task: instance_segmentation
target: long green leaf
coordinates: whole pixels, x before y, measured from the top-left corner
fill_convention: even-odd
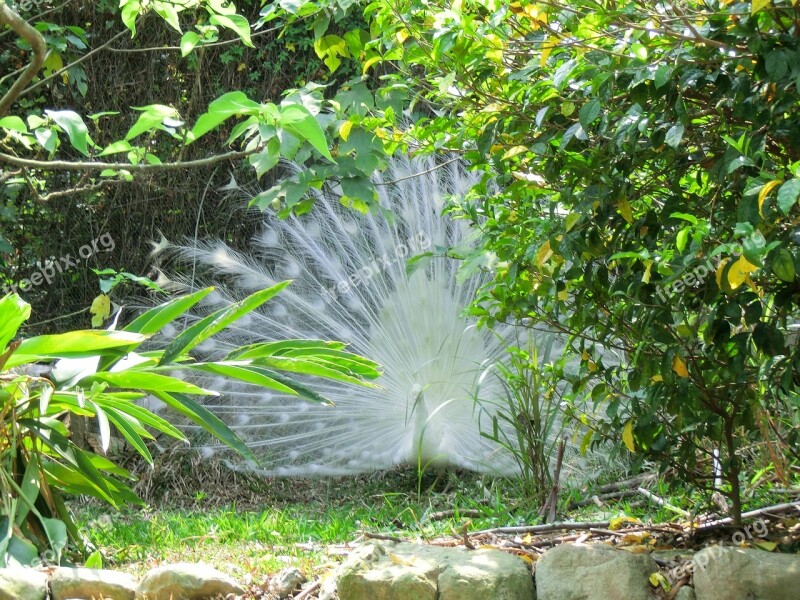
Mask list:
[[[288,357],[267,357],[253,361],[256,364],[296,373],[326,378],[343,382],[350,383],[366,387],[379,388],[380,386],[366,381],[343,370],[333,363],[329,364],[325,364],[321,361],[313,361],[305,359],[292,358]]]
[[[30,510],[34,505],[40,493],[40,465],[38,455],[35,451],[31,451],[21,484],[21,491],[20,496],[24,501],[17,514],[15,522],[18,527],[23,523]]]
[[[285,281],[253,294],[241,301],[219,310],[198,321],[181,333],[167,348],[159,361],[159,365],[167,364],[196,346],[269,300],[289,285],[290,281]]]
[[[329,404],[329,400],[305,386],[287,377],[276,377],[277,373],[262,367],[250,365],[235,365],[216,363],[203,363],[191,366],[193,369],[221,375],[291,395],[299,396],[311,401]]]
[[[23,340],[7,362],[5,367],[11,367],[52,358],[79,358],[95,356],[101,351],[116,350],[123,352],[131,350],[146,340],[148,336],[132,332],[100,330],[83,330],[54,335],[43,335]]]
[[[106,407],[106,413],[109,419],[131,445],[149,464],[153,463],[152,456],[144,441],[143,437],[152,438],[144,429],[136,427],[135,420],[131,417],[112,408]]]
[[[3,296],[0,300],[0,355],[4,352],[9,342],[13,339],[21,325],[29,318],[31,311],[31,306],[15,294]]]
[[[226,444],[245,458],[258,464],[256,456],[228,426],[207,409],[189,397],[182,394],[171,394],[163,392],[153,392],[155,396],[205,430]]]
[[[179,297],[152,308],[140,315],[125,327],[123,331],[135,332],[144,335],[152,335],[159,331],[165,326],[194,306],[214,290],[214,287],[208,287],[187,295]]]
[[[95,400],[108,412],[114,411],[123,415],[135,421],[179,440],[186,441],[186,439],[182,432],[167,421],[143,407],[131,402],[124,400],[119,400],[108,394],[104,394]]]
[[[167,392],[176,392],[203,395],[215,395],[216,393],[199,387],[193,384],[168,376],[145,371],[123,371],[107,373],[95,373],[80,380],[79,385],[84,386],[93,382],[104,382],[116,387],[137,389],[152,392],[158,391]]]

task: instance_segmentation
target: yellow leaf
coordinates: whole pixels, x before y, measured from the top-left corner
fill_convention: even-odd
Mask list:
[[[401,45],[408,39],[409,35],[409,31],[405,28],[403,28],[398,31],[397,31],[395,35],[397,42]]]
[[[729,259],[725,259],[720,262],[715,273],[716,282],[719,289],[722,289],[722,278],[725,267],[729,261]]]
[[[370,67],[382,60],[382,56],[372,56],[365,61],[362,68],[362,75],[367,73]]]
[[[55,51],[51,51],[42,64],[43,73],[45,76],[49,76],[63,68],[63,61],[61,55]]]
[[[779,179],[777,180],[773,180],[764,185],[759,193],[758,200],[759,213],[763,217],[762,207],[765,200],[769,194],[771,190],[784,181]]]
[[[519,558],[520,558],[525,562],[529,564],[533,564],[535,562],[536,558],[525,554],[518,554]]]
[[[625,445],[630,452],[635,452],[635,446],[632,429],[633,423],[630,419],[625,425],[623,429],[622,436],[623,441]]]
[[[528,148],[525,146],[519,145],[510,148],[503,154],[502,159],[503,160],[513,157],[517,155],[528,151]]]
[[[731,267],[728,271],[727,276],[727,280],[732,290],[737,288],[747,280],[749,273],[756,271],[758,267],[750,263],[742,255]]]
[[[489,43],[490,48],[486,53],[486,57],[490,60],[498,64],[502,64],[504,44],[502,40],[498,35],[489,33],[485,36],[485,40]]]
[[[670,592],[671,586],[668,581],[662,573],[658,572],[655,572],[650,575],[649,580],[650,584],[654,587],[662,587],[665,591]]]
[[[675,373],[680,377],[685,378],[689,377],[688,370],[684,361],[680,357],[676,355],[673,359],[673,364],[672,368]]]
[[[90,309],[90,313],[93,315],[92,320],[92,327],[100,327],[110,314],[110,310],[111,306],[110,299],[106,294],[101,294],[93,300]]]
[[[526,544],[530,544],[532,541],[532,537],[531,533],[527,533],[523,539],[522,542]]]
[[[651,378],[651,382],[655,383],[658,382],[663,382],[663,376],[659,374],[652,377]]]
[[[643,283],[649,283],[651,278],[651,268],[653,264],[653,260],[648,259],[648,260],[642,262],[645,266],[645,272],[643,273],[642,280]]]
[[[753,0],[751,6],[751,15],[754,15],[765,8],[772,4],[772,0]]]
[[[562,301],[566,301],[565,302],[569,300],[569,294],[567,288],[564,289],[557,293],[557,296],[558,300]]]
[[[609,529],[615,531],[621,528],[623,524],[627,523],[638,524],[642,523],[638,519],[625,515],[621,515],[623,516],[614,517],[609,520]]]
[[[627,223],[632,224],[633,220],[632,209],[630,204],[626,198],[623,198],[619,200],[617,208]]]
[[[764,540],[758,540],[754,541],[753,545],[761,549],[769,552],[773,552],[777,547],[777,543],[775,542]]]
[[[623,535],[619,538],[618,543],[628,545],[641,544],[647,542],[650,537],[650,532],[640,532],[638,533],[631,533]]]
[[[541,47],[540,66],[544,67],[553,49],[556,47],[558,40],[557,36],[550,36],[542,43]]]
[[[553,255],[550,244],[549,239],[540,249],[537,255],[537,265],[540,267],[550,259]]]
[[[351,131],[353,124],[351,121],[345,121],[339,128],[339,136],[343,139],[341,140],[347,141]]]

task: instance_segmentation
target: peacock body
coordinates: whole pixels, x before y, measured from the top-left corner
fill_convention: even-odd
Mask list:
[[[376,176],[379,208],[364,215],[344,206],[335,190],[318,192],[313,210],[284,220],[267,212],[247,254],[236,252],[219,240],[171,247],[192,276],[177,282],[187,287],[211,281],[218,287],[205,307],[210,310],[286,279],[294,282],[274,300],[201,348],[210,355],[222,354],[236,346],[262,341],[297,338],[347,341],[350,350],[377,361],[384,367],[377,390],[317,379],[310,383],[333,404],[322,405],[220,379],[202,382],[223,395],[210,406],[260,455],[262,472],[275,475],[344,475],[410,464],[420,467],[457,467],[481,472],[508,473],[516,469],[512,454],[481,434],[491,430],[493,418],[503,408],[504,388],[494,367],[507,355],[505,333],[481,329],[463,313],[483,280],[480,276],[457,278],[458,262],[442,255],[445,248],[469,245],[472,232],[466,222],[441,214],[449,196],[464,194],[475,181],[457,162],[396,158],[382,175]],[[432,256],[408,270],[407,258],[427,252]]]

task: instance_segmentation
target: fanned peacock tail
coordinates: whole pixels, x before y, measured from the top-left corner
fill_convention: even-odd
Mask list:
[[[289,278],[295,281],[273,301],[200,349],[216,356],[245,343],[293,338],[347,341],[350,350],[376,360],[384,367],[379,389],[361,388],[324,380],[313,380],[314,389],[332,401],[331,407],[221,379],[203,382],[224,395],[210,406],[260,455],[264,473],[280,475],[340,475],[387,468],[399,464],[458,467],[481,472],[508,473],[516,468],[511,454],[480,434],[491,430],[493,417],[502,405],[505,390],[492,367],[506,355],[504,336],[479,328],[462,314],[483,281],[480,276],[457,281],[458,262],[441,256],[443,249],[469,243],[469,225],[441,214],[449,196],[465,194],[475,181],[457,161],[438,165],[431,159],[397,159],[376,179],[380,209],[364,215],[343,206],[335,192],[317,192],[315,207],[308,213],[283,220],[268,212],[247,256],[218,241],[169,248],[193,277],[178,283],[195,287],[212,282],[219,287],[205,308],[212,309]],[[415,270],[407,269],[407,258],[429,251],[434,255]]]

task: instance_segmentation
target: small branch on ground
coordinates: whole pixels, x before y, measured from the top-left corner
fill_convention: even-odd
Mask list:
[[[687,511],[684,510],[669,503],[665,500],[643,488],[639,487],[637,491],[644,496],[653,502],[664,508],[689,519],[691,518],[691,514]]]

